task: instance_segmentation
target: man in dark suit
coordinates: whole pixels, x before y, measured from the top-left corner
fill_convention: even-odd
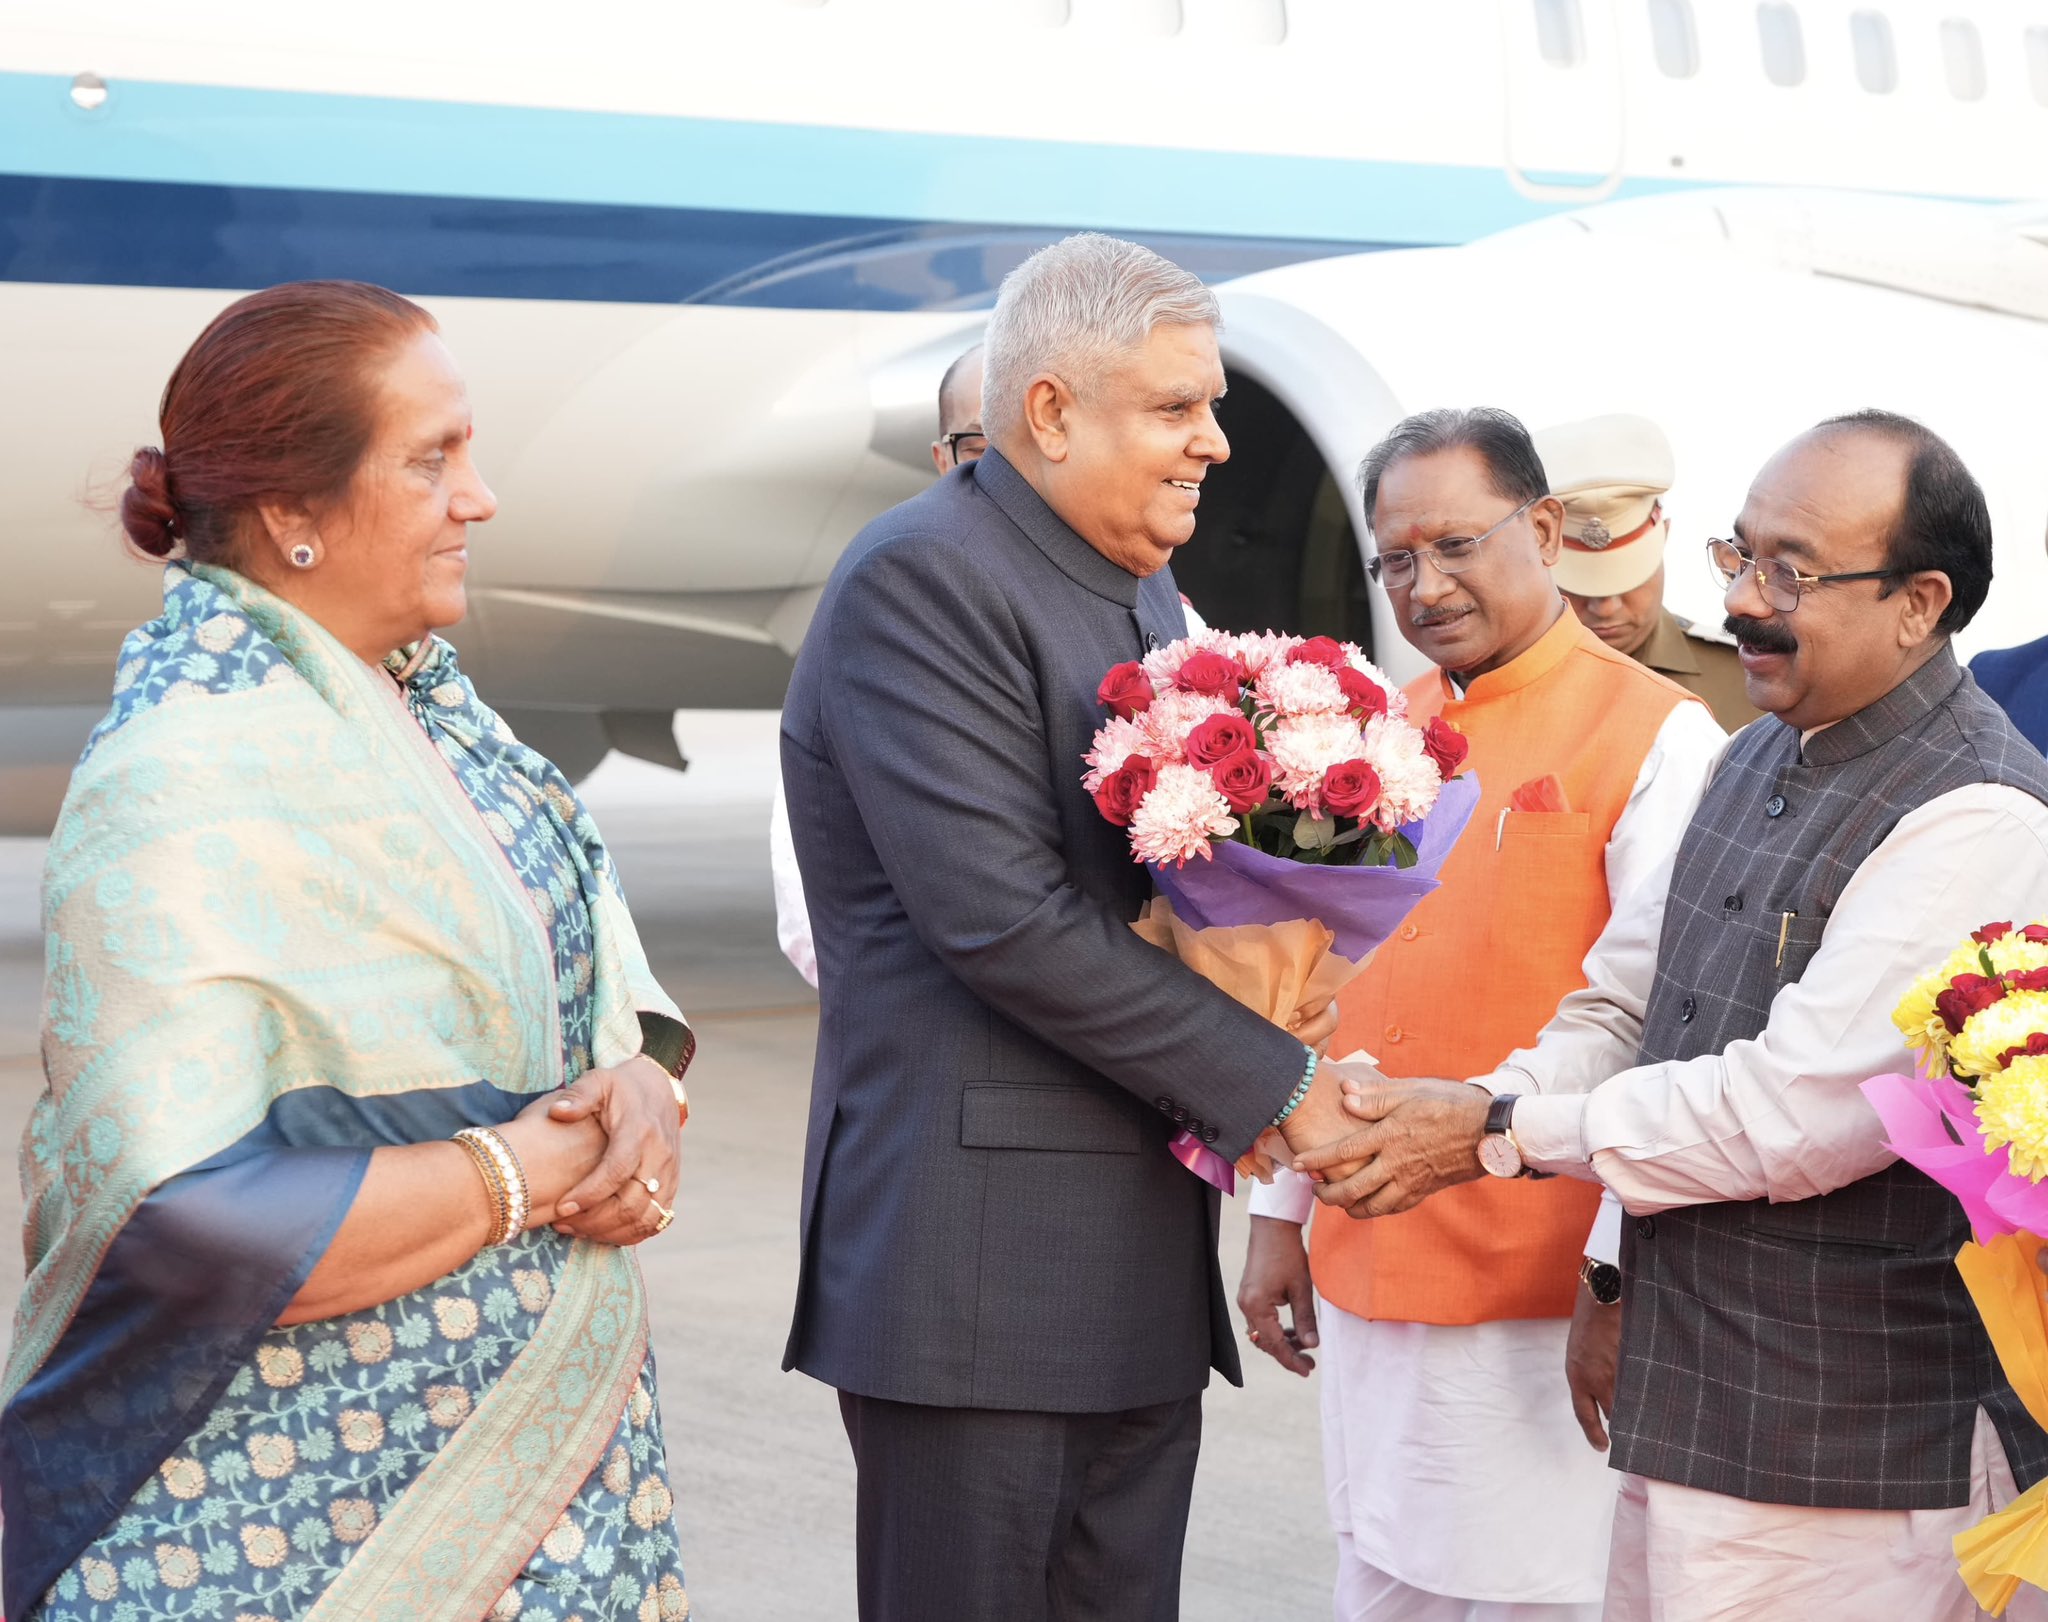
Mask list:
[[[1970,662],[1969,670],[1983,690],[2003,709],[2014,725],[2038,751],[2048,752],[2048,636],[2016,647],[1982,651]]]
[[[1133,244],[1082,235],[1037,253],[1006,280],[988,328],[984,409],[991,449],[864,529],[834,570],[784,706],[782,752],[793,830],[821,959],[821,1020],[803,1188],[801,1278],[786,1363],[837,1387],[858,1470],[859,1609],[867,1622],[1173,1618],[1207,1374],[1241,1379],[1216,1253],[1218,1195],[1168,1154],[1168,1138],[1185,1126],[1228,1161],[1275,1123],[1301,1148],[1344,1130],[1334,1065],[1316,1073],[1309,1044],[1326,1039],[1335,1015],[1317,1010],[1292,1035],[1249,1012],[1131,932],[1150,880],[1079,783],[1105,672],[1183,634],[1169,557],[1193,536],[1203,475],[1229,453],[1212,411],[1224,388],[1213,298],[1196,279]]]

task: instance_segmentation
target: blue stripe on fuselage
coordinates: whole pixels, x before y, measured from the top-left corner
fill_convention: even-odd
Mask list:
[[[1026,229],[736,211],[419,196],[0,175],[0,281],[241,289],[318,276],[374,281],[416,295],[894,311],[986,308],[1003,274],[1034,248],[1065,233],[1059,226]],[[1380,244],[1252,240],[1140,232],[1147,244],[1210,280]]]

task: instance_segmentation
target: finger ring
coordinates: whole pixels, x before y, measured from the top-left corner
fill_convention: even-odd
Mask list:
[[[650,1195],[657,1194],[660,1190],[661,1184],[658,1178],[650,1176],[640,1179]]]
[[[655,1210],[660,1214],[654,1230],[656,1234],[663,1232],[674,1220],[674,1211],[664,1207],[657,1201],[651,1201]]]
[[[1259,1329],[1254,1328],[1247,1328],[1248,1339],[1255,1344],[1259,1343],[1261,1338]]]

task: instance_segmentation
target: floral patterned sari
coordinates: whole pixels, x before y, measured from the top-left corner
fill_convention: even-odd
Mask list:
[[[345,1216],[373,1149],[508,1120],[541,1092],[644,1048],[672,1066],[688,1058],[689,1030],[649,976],[601,840],[561,774],[510,736],[433,639],[373,672],[285,603],[228,570],[170,565],[163,613],[124,645],[113,709],[89,743],[52,841],[46,880],[45,1091],[24,1145],[29,1265],[0,1411],[6,1614],[52,1622],[523,1617],[539,1622],[687,1616],[638,1267],[631,1252],[535,1230],[407,1296],[339,1318],[275,1326]]]

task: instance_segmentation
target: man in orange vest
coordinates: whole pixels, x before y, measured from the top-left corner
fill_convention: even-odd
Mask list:
[[[1408,640],[1440,668],[1407,689],[1412,719],[1442,715],[1468,737],[1482,800],[1443,880],[1340,999],[1344,1018],[1331,1052],[1368,1051],[1392,1077],[1480,1074],[1535,1037],[1565,995],[1584,984],[1580,964],[1618,898],[1673,849],[1724,736],[1701,701],[1603,643],[1566,609],[1552,576],[1564,518],[1526,429],[1504,411],[1431,411],[1404,420],[1365,458],[1364,507],[1378,549],[1367,568],[1388,594]],[[1597,1622],[1614,1501],[1613,1475],[1580,1435],[1563,1374],[1567,1334],[1599,1191],[1570,1181],[1488,1180],[1448,1191],[1412,1213],[1368,1223],[1323,1210],[1303,1243],[1312,1197],[1306,1182],[1287,1173],[1257,1192],[1240,1302],[1253,1343],[1299,1374],[1314,1366],[1302,1348],[1322,1346],[1326,1483],[1339,1545],[1336,1618],[1352,1622]]]

